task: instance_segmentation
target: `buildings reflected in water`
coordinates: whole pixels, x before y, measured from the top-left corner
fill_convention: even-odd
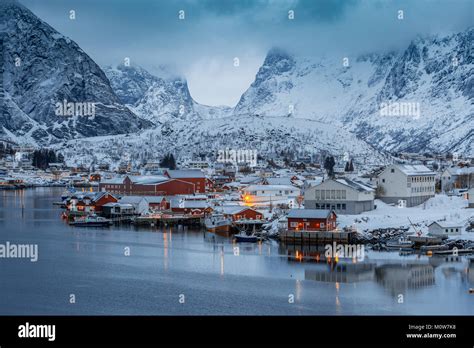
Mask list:
[[[424,255],[412,255],[406,258],[393,258],[393,254],[387,259],[378,258],[373,260],[366,256],[363,260],[356,258],[332,258],[325,255],[325,246],[293,245],[287,245],[281,244],[279,250],[280,255],[286,256],[290,262],[308,263],[304,270],[304,279],[320,282],[345,283],[353,283],[369,281],[375,282],[384,288],[393,296],[403,294],[408,290],[417,290],[435,285],[436,279],[435,271],[439,266],[442,270],[436,275],[449,279],[455,276],[460,276],[461,281],[465,282],[474,283],[474,260],[469,261],[464,257],[452,255],[434,256],[428,257]]]
[[[433,285],[435,284],[435,280],[434,267],[428,263],[423,264],[421,260],[418,262],[408,263],[386,264],[379,266],[377,266],[375,271],[376,281],[384,287],[389,290],[392,295],[396,295],[403,294],[408,289],[417,289]]]

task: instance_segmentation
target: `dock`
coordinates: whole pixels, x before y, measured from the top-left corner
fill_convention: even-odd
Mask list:
[[[460,249],[456,250],[447,250],[433,251],[434,254],[439,255],[455,255],[470,254],[474,253],[474,250],[470,249]]]
[[[202,226],[202,217],[198,216],[192,216],[180,214],[155,214],[157,215],[144,216],[140,216],[133,219],[133,223],[136,225],[155,226],[174,226],[178,225],[195,226]]]
[[[313,231],[309,232],[305,231],[284,231],[280,233],[280,240],[285,243],[304,244],[311,244],[315,245],[320,244],[329,244],[334,242],[344,244],[348,244],[353,242],[355,238],[357,232],[353,231]]]

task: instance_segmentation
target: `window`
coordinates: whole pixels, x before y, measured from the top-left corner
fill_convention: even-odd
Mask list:
[[[315,190],[315,199],[318,200],[321,198],[321,194],[320,190]]]
[[[341,190],[336,190],[336,199],[341,199]]]
[[[336,204],[336,208],[337,210],[341,210],[341,204]]]
[[[324,222],[323,224],[322,222],[320,225],[321,228],[324,228],[325,226]]]
[[[394,173],[395,172],[393,168],[391,169],[391,173]]]
[[[385,179],[382,179],[382,182],[385,183]]]
[[[346,204],[343,203],[342,206],[342,210],[346,210]]]
[[[342,199],[346,199],[346,190],[342,190]]]
[[[335,190],[331,190],[331,199],[335,199]]]
[[[291,222],[290,225],[290,227],[297,227],[298,225],[298,223],[296,222]]]

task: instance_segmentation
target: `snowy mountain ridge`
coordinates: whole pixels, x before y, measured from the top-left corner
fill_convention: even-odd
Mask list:
[[[474,155],[474,48],[474,28],[443,38],[419,38],[413,41],[405,51],[399,53],[371,54],[355,58],[348,57],[348,63],[346,67],[343,60],[297,58],[279,50],[269,52],[253,83],[243,95],[235,108],[235,113],[253,113],[263,115],[287,115],[331,122],[350,131],[369,143],[388,151],[433,152],[456,152]],[[387,116],[381,115],[381,104],[414,103],[419,107],[420,115],[399,115]]]
[[[2,69],[0,127],[0,138],[44,146],[61,140],[87,136],[94,136],[127,132],[136,132],[153,124],[139,118],[120,102],[112,89],[106,76],[96,63],[73,41],[65,37],[37,17],[24,6],[13,0],[0,2],[0,38]],[[59,114],[57,103],[70,102],[72,114]],[[85,117],[79,112],[84,103],[93,104],[94,113]]]
[[[457,152],[474,157],[474,28],[444,37],[417,38],[404,51],[335,59],[320,57],[296,57],[282,49],[274,48],[269,51],[253,82],[243,94],[235,107],[218,107],[201,105],[192,98],[185,78],[174,74],[155,75],[136,65],[100,68],[76,43],[60,34],[14,0],[0,2],[0,40],[3,54],[0,114],[0,137],[42,146],[57,144],[56,148],[64,148],[84,142],[96,142],[97,146],[108,146],[112,135],[125,147],[136,145],[135,153],[144,147],[139,143],[153,138],[150,148],[160,153],[169,149],[181,154],[211,156],[214,150],[230,146],[253,147],[269,154],[284,150],[284,145],[300,154],[316,153],[323,150],[339,155],[346,152],[359,156],[365,153],[371,158],[384,157],[386,152]],[[64,100],[75,103],[94,102],[96,114],[92,117],[57,116],[55,104]],[[381,105],[415,104],[420,115],[382,115]]]
[[[252,84],[243,94],[235,108],[208,107],[200,106],[191,97],[184,78],[171,84],[159,83],[149,89],[131,108],[139,116],[155,122],[164,123],[170,120],[202,120],[232,116],[238,119],[247,116],[257,115],[270,117],[281,116],[289,122],[301,118],[330,123],[335,127],[342,128],[382,151],[401,152],[454,152],[474,156],[474,69],[473,56],[474,29],[470,28],[460,33],[444,37],[416,38],[404,51],[381,54],[376,53],[338,59],[321,57],[296,57],[279,48],[270,49]],[[402,112],[391,115],[383,113],[383,105]],[[412,109],[418,112],[403,114],[403,110]]]

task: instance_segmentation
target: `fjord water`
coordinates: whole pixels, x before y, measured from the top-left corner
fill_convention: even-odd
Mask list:
[[[474,295],[467,292],[470,287],[474,287],[473,271],[465,257],[451,263],[440,257],[401,256],[397,253],[366,252],[365,261],[345,265],[336,269],[325,262],[299,262],[287,256],[298,251],[297,247],[279,245],[275,240],[260,244],[238,245],[238,252],[231,240],[202,231],[182,228],[154,229],[137,229],[133,225],[107,228],[76,228],[69,226],[60,217],[62,210],[51,203],[60,200],[62,188],[38,188],[21,191],[0,191],[0,243],[38,244],[38,262],[32,262],[28,259],[0,258],[0,315],[83,315],[87,314],[110,315],[136,314],[157,315],[347,315],[374,314],[386,315],[409,314],[474,314]]]

